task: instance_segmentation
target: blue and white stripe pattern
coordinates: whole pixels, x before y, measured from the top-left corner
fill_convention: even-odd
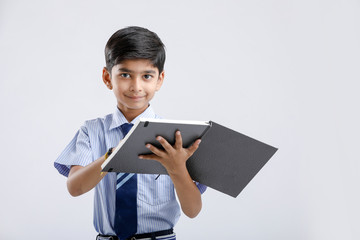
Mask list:
[[[63,176],[68,176],[71,165],[85,166],[104,155],[110,147],[115,147],[124,136],[120,129],[120,125],[129,122],[117,108],[115,112],[102,118],[86,121],[69,144],[55,161],[54,166]],[[180,208],[176,198],[173,184],[169,176],[163,175],[156,180],[157,175],[149,174],[138,174],[138,188],[137,203],[138,221],[137,234],[152,232],[173,228],[180,216]],[[114,224],[115,204],[115,198],[117,183],[117,173],[108,173],[99,183],[94,189],[94,226],[97,232],[104,235],[115,235],[113,228]],[[149,108],[131,122],[134,123],[140,118],[159,118],[154,112],[150,106]],[[206,186],[196,183],[201,193],[206,190]]]

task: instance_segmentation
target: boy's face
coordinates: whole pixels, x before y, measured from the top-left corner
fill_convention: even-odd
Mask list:
[[[164,76],[164,72],[160,73],[156,67],[154,67],[150,61],[145,59],[136,59],[132,60],[126,60],[115,66],[111,69],[111,75],[105,67],[103,73],[103,80],[107,87],[114,92],[117,100],[117,106],[127,118],[130,121],[144,111],[148,107],[150,100],[154,97],[155,92],[159,90],[163,82]]]

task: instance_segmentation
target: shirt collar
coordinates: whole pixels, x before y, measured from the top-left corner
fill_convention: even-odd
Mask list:
[[[125,123],[129,123],[121,111],[117,108],[116,107],[116,111],[112,114],[112,119],[109,128],[109,130],[119,127],[123,124]],[[156,116],[151,106],[149,106],[146,110],[130,122],[133,124],[134,124],[141,118],[155,118]]]

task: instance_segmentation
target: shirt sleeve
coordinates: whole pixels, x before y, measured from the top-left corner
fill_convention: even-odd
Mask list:
[[[72,140],[66,147],[60,155],[54,162],[54,166],[58,171],[61,174],[67,177],[69,173],[70,169],[72,165],[76,165],[85,166],[91,163],[93,159],[90,142],[87,129],[85,126],[82,126],[76,134]]]
[[[199,190],[202,195],[205,191],[206,191],[207,187],[206,185],[201,184],[197,182],[195,182],[197,187],[198,187]]]

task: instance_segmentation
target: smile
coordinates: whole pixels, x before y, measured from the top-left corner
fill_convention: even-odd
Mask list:
[[[144,98],[146,96],[125,96],[133,100],[140,100]]]

